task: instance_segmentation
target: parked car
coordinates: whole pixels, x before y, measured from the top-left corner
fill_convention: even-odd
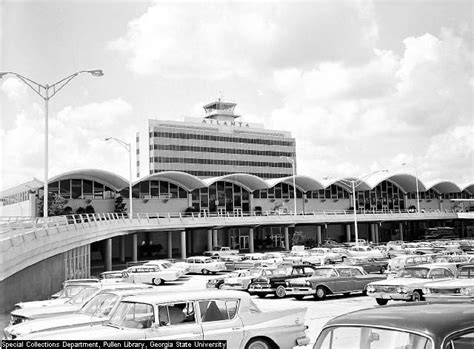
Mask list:
[[[140,294],[144,292],[157,292],[158,289],[150,285],[144,285],[140,288],[111,290],[105,290],[100,292],[88,301],[77,311],[71,314],[43,318],[39,318],[9,326],[4,329],[5,339],[9,340],[16,339],[21,339],[26,334],[51,330],[62,329],[80,326],[89,326],[101,324],[110,318],[111,315],[121,300],[128,296]]]
[[[424,296],[427,301],[434,302],[461,302],[474,301],[474,264],[460,266],[455,279],[444,281],[430,283],[428,286],[423,289]]]
[[[215,277],[211,279],[208,280],[206,284],[206,288],[210,288],[213,289],[215,288],[220,289],[227,278],[238,277],[244,276],[247,275],[248,270],[235,270],[221,277]]]
[[[384,274],[387,269],[388,263],[389,263],[387,259],[376,259],[368,257],[350,257],[345,260],[343,264],[362,267],[367,273],[379,273]]]
[[[328,248],[313,248],[308,251],[312,254],[325,256],[327,260],[331,263],[338,263],[343,261],[343,255],[339,253],[337,253]]]
[[[403,255],[392,258],[388,261],[387,272],[394,274],[402,270],[406,267],[432,263],[434,256],[430,255]]]
[[[250,285],[248,291],[251,295],[256,295],[262,298],[270,294],[274,295],[278,298],[282,298],[286,296],[285,284],[285,280],[292,278],[303,277],[312,275],[313,272],[316,267],[309,265],[296,265],[292,266],[281,266],[271,270],[272,269],[267,270],[267,275],[261,276],[255,279]]]
[[[118,281],[123,281],[122,273],[121,269],[120,271],[106,271],[99,274],[100,280],[105,280],[109,281],[113,280]]]
[[[188,274],[190,270],[189,266],[183,263],[179,264],[173,263],[168,260],[162,259],[160,260],[151,260],[143,264],[145,266],[158,266],[162,268],[163,269],[176,270],[180,271],[183,275]]]
[[[337,248],[345,246],[343,244],[336,241],[335,240],[327,239],[328,240],[323,240],[320,245],[321,247],[330,248]]]
[[[66,303],[70,299],[82,290],[88,286],[92,284],[96,284],[100,283],[100,279],[72,279],[70,280],[66,280],[63,284],[63,288],[58,292],[52,295],[50,300],[33,301],[25,302],[20,302],[15,304],[14,309],[19,309],[39,307],[58,305]]]
[[[156,265],[136,265],[138,266],[133,266],[126,269],[122,272],[122,277],[126,282],[137,283],[150,283],[156,285],[161,285],[166,282],[179,280],[178,279],[183,275],[182,271],[175,269],[166,269],[160,266]]]
[[[305,345],[309,343],[309,339],[305,333],[306,327],[304,323],[306,308],[297,308],[262,312],[253,302],[248,294],[240,291],[213,291],[209,290],[199,291],[194,290],[150,295],[138,295],[122,300],[108,323],[96,326],[46,332],[27,335],[25,339],[59,340],[90,339],[111,340],[116,339],[139,340],[168,339],[207,340],[226,339],[228,348],[267,348],[272,347],[291,348],[297,345]]]
[[[239,253],[239,251],[237,250],[233,250],[229,247],[223,246],[217,246],[212,249],[213,250],[205,251],[203,253],[204,256],[215,257],[219,257],[227,255],[235,255]]]
[[[297,299],[300,300],[309,295],[313,296],[317,300],[323,299],[329,294],[343,294],[347,295],[353,292],[364,292],[368,283],[373,281],[385,279],[385,276],[379,275],[369,275],[360,267],[352,266],[339,265],[335,266],[328,266],[316,268],[310,277],[298,278],[286,280],[285,285],[285,289],[287,296],[292,296]]]
[[[474,347],[474,318],[472,309],[462,304],[438,304],[413,303],[384,307],[369,308],[348,313],[330,320],[323,328],[317,339],[313,349],[336,349],[341,348],[364,349],[469,349]]]
[[[18,309],[11,312],[11,316],[10,325],[15,325],[19,323],[26,322],[34,319],[51,317],[61,315],[71,314],[78,310],[88,301],[103,290],[122,289],[141,289],[147,286],[143,285],[126,283],[111,283],[105,284],[100,283],[96,284],[92,284],[84,288],[64,304],[30,308]]]
[[[385,258],[384,254],[379,250],[378,249],[374,249],[368,246],[354,246],[347,249],[347,253],[349,257],[364,257],[381,258]]]
[[[220,271],[225,271],[226,267],[224,262],[217,261],[209,257],[201,256],[196,256],[194,257],[190,257],[186,259],[186,263],[190,266],[190,273],[196,273],[207,274],[212,273],[214,274]]]
[[[385,305],[390,300],[419,301],[424,300],[423,288],[428,287],[429,282],[448,280],[454,278],[454,274],[448,267],[427,264],[405,268],[397,277],[390,279],[370,283],[367,287],[367,295],[373,297],[379,305]]]
[[[236,290],[247,291],[250,285],[255,279],[260,277],[271,276],[273,271],[276,268],[261,267],[263,268],[256,268],[244,271],[244,272],[237,276],[233,276],[225,278],[224,282],[221,287],[221,289],[228,290]]]

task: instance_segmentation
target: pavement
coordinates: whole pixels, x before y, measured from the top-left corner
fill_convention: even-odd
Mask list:
[[[312,297],[307,300],[303,300],[299,301],[292,298],[277,299],[272,296],[268,296],[264,298],[253,297],[254,301],[262,311],[280,309],[291,309],[297,307],[307,307],[306,320],[305,322],[308,327],[307,335],[310,339],[310,344],[304,348],[312,348],[320,331],[326,322],[336,316],[349,312],[361,309],[373,307],[378,307],[373,298],[356,294],[348,296],[328,296],[325,300],[319,301],[315,301]],[[205,285],[208,279],[219,277],[219,275],[204,276],[202,275],[187,275],[186,277],[174,282],[170,282],[159,287],[167,288],[171,291],[182,290],[190,290],[205,289]],[[0,328],[1,330],[8,325],[9,319],[9,313],[0,314]]]

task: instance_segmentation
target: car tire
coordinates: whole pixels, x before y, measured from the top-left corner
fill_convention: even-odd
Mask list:
[[[297,300],[303,300],[304,298],[304,296],[300,295],[298,295],[293,297]]]
[[[221,289],[222,290],[224,286],[224,283],[223,283],[219,285],[218,288],[219,289]]]
[[[382,266],[379,271],[380,274],[384,274],[386,270],[386,267]]]
[[[152,281],[152,283],[156,286],[158,286],[164,284],[165,281],[163,279],[159,278],[154,278]]]
[[[317,286],[316,293],[314,295],[315,300],[322,300],[326,297],[327,293],[326,289],[323,287],[319,286],[318,288]]]
[[[267,339],[263,338],[253,338],[246,344],[245,349],[273,349],[274,347]]]
[[[423,298],[420,292],[418,291],[414,291],[412,297],[412,301],[414,302],[418,302],[422,301]]]
[[[382,306],[387,304],[388,302],[388,300],[387,299],[377,298],[376,299],[377,304]]]
[[[286,291],[284,287],[284,286],[279,285],[281,286],[278,286],[275,291],[275,296],[278,298],[284,298],[286,295]]]
[[[208,275],[209,274],[209,270],[205,269],[202,269],[201,272],[203,275]]]

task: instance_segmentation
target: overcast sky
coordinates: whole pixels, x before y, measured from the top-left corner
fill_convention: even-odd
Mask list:
[[[128,178],[127,152],[117,144],[102,141],[104,137],[113,136],[134,143],[135,132],[141,131],[143,148],[147,147],[147,119],[182,120],[184,116],[203,117],[203,105],[219,98],[237,103],[236,111],[244,121],[264,124],[266,128],[290,131],[296,139],[298,173],[320,179],[326,176],[361,176],[381,168],[414,174],[414,167],[400,167],[405,162],[416,166],[419,177],[425,184],[448,179],[462,186],[474,182],[473,147],[473,2],[469,0],[395,1],[173,1],[4,1],[0,1],[0,71],[14,71],[43,84],[51,84],[76,71],[99,68],[105,70],[103,78],[82,74],[50,100],[50,177],[75,169],[96,168],[111,171]],[[44,112],[42,99],[17,79],[4,77],[0,82],[1,190],[37,177],[43,180]],[[142,152],[142,163],[147,164],[148,153]]]

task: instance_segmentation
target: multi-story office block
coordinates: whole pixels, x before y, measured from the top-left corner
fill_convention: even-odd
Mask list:
[[[242,121],[239,115],[234,114],[235,103],[223,102],[219,100],[204,106],[205,112],[204,118],[185,118],[183,122],[173,121],[149,120],[150,174],[165,171],[183,171],[201,177],[214,177],[234,173],[244,173],[251,174],[264,178],[274,178],[292,176],[292,164],[284,156],[294,160],[296,168],[295,141],[290,132],[264,129],[263,125]]]

